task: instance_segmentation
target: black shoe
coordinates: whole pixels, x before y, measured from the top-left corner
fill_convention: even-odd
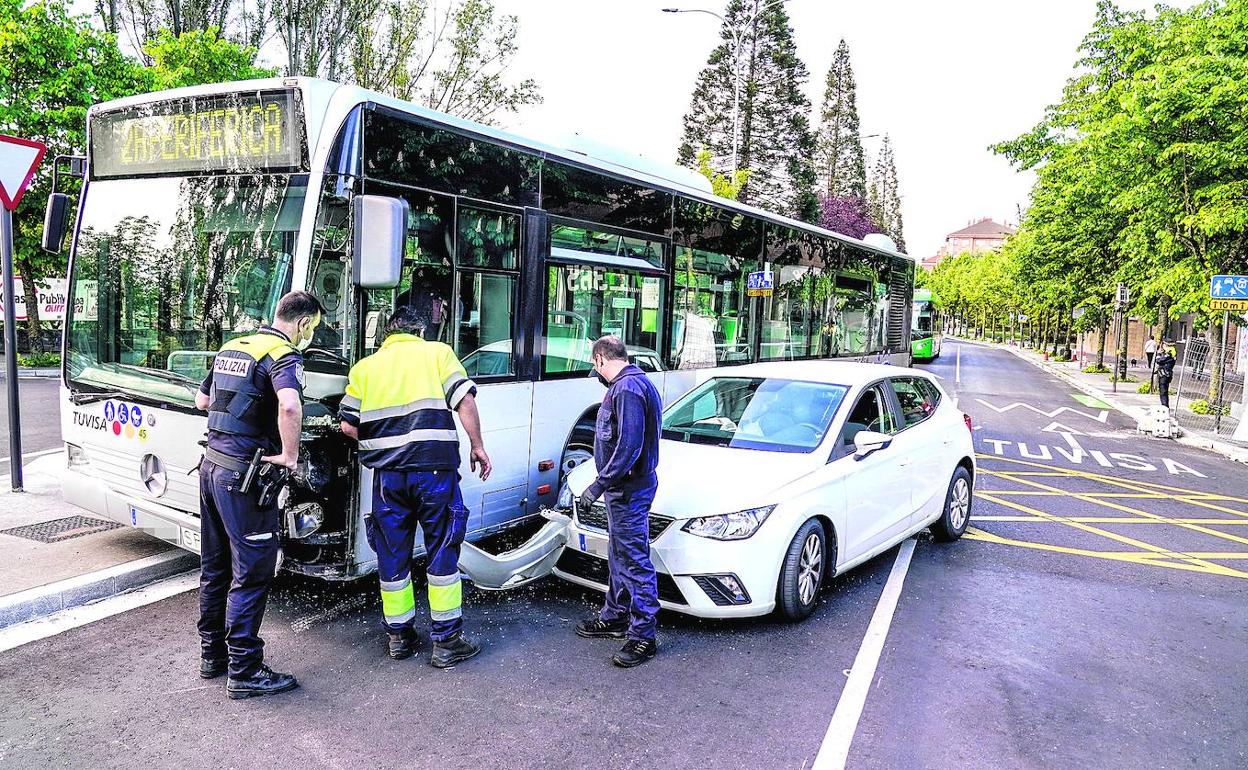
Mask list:
[[[604,621],[598,618],[582,620],[575,628],[576,634],[583,638],[606,638],[621,639],[625,637],[628,626],[627,620],[622,619],[612,622]]]
[[[251,676],[240,678],[230,677],[227,681],[227,694],[230,699],[239,699],[283,693],[294,689],[299,686],[296,678],[290,674],[273,672],[266,664],[262,664]]]
[[[401,632],[388,632],[388,651],[389,657],[395,660],[402,660],[412,657],[418,645],[418,640],[413,629],[406,629]]]
[[[201,657],[201,664],[199,674],[202,679],[213,679],[218,677],[227,673],[228,669],[228,658],[220,658],[220,659]]]
[[[653,640],[634,640],[630,639],[625,644],[620,652],[613,656],[612,662],[617,666],[627,668],[639,665],[654,657],[657,653],[657,642]]]
[[[443,669],[452,667],[458,663],[473,657],[480,652],[481,647],[461,632],[448,640],[434,643],[430,662],[434,667]]]

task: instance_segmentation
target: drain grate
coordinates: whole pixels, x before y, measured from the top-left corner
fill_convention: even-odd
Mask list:
[[[1,530],[0,534],[13,536],[44,543],[54,543],[121,527],[119,523],[77,515],[64,518]]]

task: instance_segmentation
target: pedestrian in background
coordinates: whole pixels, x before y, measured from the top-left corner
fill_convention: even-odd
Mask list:
[[[1158,391],[1161,405],[1169,408],[1169,387],[1173,376],[1173,372],[1176,361],[1173,349],[1167,339],[1162,345],[1161,349],[1157,351],[1155,360],[1158,378]]]
[[[597,617],[580,622],[575,631],[583,638],[627,638],[623,648],[612,658],[615,665],[626,668],[642,664],[657,654],[656,628],[658,611],[657,574],[650,557],[649,532],[649,512],[657,490],[657,469],[661,423],[661,398],[654,385],[637,366],[629,364],[626,347],[617,336],[604,336],[594,343],[591,353],[594,369],[600,381],[608,387],[597,417],[594,448],[597,477],[578,499],[579,510],[587,511],[599,497],[605,496],[609,531],[608,590],[603,608]]]
[[[1144,343],[1144,352],[1146,356],[1147,365],[1151,372],[1153,367],[1153,363],[1156,352],[1156,342],[1154,338],[1150,336]]]
[[[458,414],[470,442],[470,467],[486,481],[492,468],[483,444],[475,385],[449,345],[423,339],[429,321],[422,311],[410,306],[399,306],[386,324],[386,338],[378,351],[360,360],[350,370],[345,394],[339,407],[342,433],[358,441],[360,464],[373,469],[372,510],[365,520],[367,537],[377,556],[383,615],[388,635],[388,655],[396,661],[412,657],[418,644],[414,626],[416,611],[411,575],[412,555],[416,530],[421,529],[428,558],[426,573],[433,647],[429,661],[436,668],[449,668],[477,654],[481,647],[463,632],[461,580],[458,567],[461,546],[466,533],[468,514],[460,490],[460,450],[453,412]]]

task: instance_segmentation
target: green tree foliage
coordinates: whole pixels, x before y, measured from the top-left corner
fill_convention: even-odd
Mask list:
[[[1217,327],[1222,315],[1209,312],[1208,281],[1212,273],[1248,271],[1248,66],[1248,0],[1207,0],[1186,10],[1161,6],[1154,15],[1123,11],[1108,0],[1100,0],[1092,30],[1083,41],[1076,72],[1042,122],[1026,134],[994,148],[1021,167],[1038,170],[1031,205],[1018,236],[1028,236],[1017,249],[1021,281],[1052,286],[1052,303],[1085,308],[1082,324],[1100,324],[1102,339],[1115,283],[1127,282],[1137,300],[1133,312],[1162,325],[1176,312],[1195,312],[1201,325]]]
[[[87,109],[94,104],[156,89],[269,74],[250,65],[255,53],[223,40],[212,30],[175,37],[168,32],[154,37],[147,52],[152,67],[123,55],[113,35],[96,29],[87,18],[70,14],[63,3],[53,1],[26,5],[18,0],[0,0],[0,132],[37,140],[48,144],[48,154],[15,216],[15,268],[24,279],[28,316],[27,335],[31,350],[40,351],[35,282],[65,273],[64,256],[47,254],[40,247],[44,201],[51,190],[54,158],[58,155],[84,154]]]
[[[818,135],[817,156],[818,171],[824,195],[829,198],[844,198],[849,197],[866,200],[865,158],[860,135],[860,124],[856,99],[856,86],[847,44],[842,38],[836,51],[827,75]]]
[[[729,174],[722,174],[714,170],[711,166],[711,153],[709,149],[703,148],[697,155],[697,170],[710,181],[715,195],[732,200],[738,200],[741,191],[744,186],[749,175],[748,170],[738,170]]]
[[[783,3],[767,6],[758,0],[729,0],[721,35],[723,42],[713,50],[696,83],[684,121],[684,129],[677,162],[693,168],[698,150],[705,147],[711,150],[711,166],[717,173],[728,174],[746,168],[751,172],[740,194],[740,200],[811,222],[818,218],[818,201],[815,195],[815,140],[809,124],[810,104],[800,89],[809,74],[797,54],[789,19]],[[737,164],[733,166],[734,111],[737,117],[736,128]]]
[[[890,138],[885,134],[870,182],[867,201],[867,212],[879,231],[889,236],[903,253],[906,249],[904,235],[904,229],[898,178],[894,155]]]

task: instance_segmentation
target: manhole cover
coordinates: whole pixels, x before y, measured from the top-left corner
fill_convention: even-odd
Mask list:
[[[4,530],[0,530],[0,534],[19,537],[43,543],[54,543],[120,527],[119,523],[78,515]]]

